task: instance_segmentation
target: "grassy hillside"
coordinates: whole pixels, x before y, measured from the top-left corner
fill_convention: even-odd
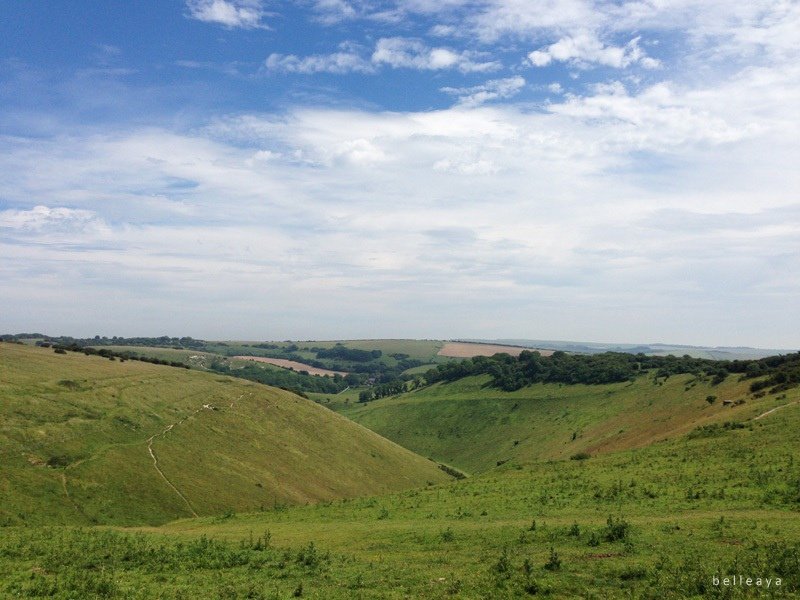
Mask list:
[[[229,377],[131,361],[122,363],[76,353],[56,354],[50,349],[0,343],[0,524],[29,523],[158,523],[195,514],[219,514],[229,510],[253,510],[405,489],[447,479],[436,465],[318,405],[289,393]]]
[[[586,460],[543,461],[524,466],[507,464],[493,471],[467,480],[379,497],[355,499],[221,518],[188,519],[135,533],[91,530],[41,530],[33,528],[5,528],[0,545],[0,593],[22,596],[152,598],[426,598],[496,599],[538,597],[563,599],[799,597],[800,561],[800,404],[781,404],[785,407],[756,420],[742,420],[739,427],[709,427],[641,448],[605,454]],[[718,587],[713,580],[734,575],[763,578],[761,587]]]
[[[691,375],[678,375],[656,381],[649,374],[630,382],[600,385],[535,384],[513,392],[505,392],[488,386],[489,376],[469,377],[452,383],[438,384],[402,395],[361,404],[333,402],[329,405],[355,421],[414,451],[473,473],[487,470],[505,461],[528,463],[536,460],[565,458],[581,452],[593,454],[642,446],[687,432],[700,425],[725,421],[747,419],[778,405],[800,398],[800,392],[795,389],[758,398],[748,390],[752,381],[741,381],[733,374],[717,385]]]

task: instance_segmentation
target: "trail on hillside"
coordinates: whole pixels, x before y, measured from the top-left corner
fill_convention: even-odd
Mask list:
[[[783,408],[794,405],[800,404],[800,401],[795,401],[782,405],[778,406],[767,411],[753,418],[753,420],[759,420]]]
[[[159,434],[155,434],[148,439],[148,444],[147,449],[153,461],[154,467],[159,475],[174,492],[180,497],[194,517],[198,517],[198,515],[182,492],[168,479],[159,466],[157,457],[152,447],[154,439],[157,435],[163,436],[173,428],[175,424],[170,424],[164,431]],[[192,416],[203,409],[203,407],[194,412]]]
[[[72,505],[75,509],[77,513],[84,517],[87,516],[83,510],[75,501],[69,493],[67,485],[67,478],[65,473],[62,473],[60,478],[63,491],[67,499]]]
[[[172,490],[179,496],[193,516],[199,516],[185,496],[163,472],[158,463],[158,459],[153,448],[153,444],[156,438],[164,436],[176,427],[203,410],[210,410],[214,411],[218,409],[207,403],[178,421],[169,425],[160,432],[153,435],[146,439],[148,453],[153,461],[154,467],[159,475]],[[80,515],[87,516],[69,492],[68,487],[67,469],[73,469],[83,463],[93,459],[103,452],[111,447],[140,445],[142,441],[129,443],[108,445],[93,455],[67,465],[61,475],[61,485],[65,496]],[[229,404],[231,409],[235,404],[247,394],[242,393]],[[156,418],[160,418],[157,414],[153,413]]]
[[[157,457],[152,447],[156,437],[163,437],[177,426],[204,410],[218,410],[213,406],[206,403],[188,415],[184,417],[175,423],[169,425],[162,431],[154,435],[147,439],[147,449],[153,461],[154,467],[159,475],[176,494],[180,497],[194,517],[198,517],[198,515],[187,498],[164,473],[159,466]],[[230,408],[234,407],[235,403],[246,395],[243,393],[230,403]]]

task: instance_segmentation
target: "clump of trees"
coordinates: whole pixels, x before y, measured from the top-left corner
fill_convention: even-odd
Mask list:
[[[169,361],[152,357],[140,356],[132,352],[119,352],[104,348],[99,349],[86,346],[82,346],[75,343],[67,346],[60,344],[52,344],[55,353],[60,354],[65,354],[69,351],[82,353],[88,356],[91,355],[99,356],[113,361],[118,359],[122,362],[129,360],[135,360],[143,362],[180,368],[189,369],[190,365],[177,361]]]
[[[503,352],[490,357],[478,357],[439,365],[425,374],[427,383],[448,382],[474,375],[491,375],[491,385],[509,392],[537,383],[586,384],[590,385],[616,383],[631,380],[645,372],[654,372],[656,379],[667,379],[672,375],[687,374],[710,378],[712,385],[718,385],[733,373],[744,379],[766,377],[751,384],[751,392],[771,387],[773,393],[800,385],[800,353],[796,353],[751,360],[720,361],[682,356],[653,356],[616,352],[608,352],[597,354],[569,354],[559,350],[550,356],[542,356],[539,352],[524,350],[517,358]]]
[[[256,364],[250,364],[232,370],[227,363],[220,361],[215,361],[209,366],[210,370],[223,374],[229,375],[288,390],[301,395],[305,392],[313,392],[334,394],[340,392],[348,386],[347,379],[340,376],[328,377],[314,376],[306,373],[285,369],[264,368]]]
[[[359,395],[359,402],[364,403],[381,398],[396,395],[406,391],[406,381],[402,379],[395,379],[388,382],[377,385],[369,389],[362,391]]]
[[[330,349],[316,348],[314,350],[318,359],[334,359],[352,362],[368,362],[379,358],[383,355],[381,350],[367,350],[348,348],[341,344],[337,344]]]
[[[770,393],[777,393],[800,385],[800,352],[786,355],[769,357],[756,361],[752,361],[745,366],[744,370],[746,378],[766,377],[752,383],[749,389],[754,392],[770,388]]]

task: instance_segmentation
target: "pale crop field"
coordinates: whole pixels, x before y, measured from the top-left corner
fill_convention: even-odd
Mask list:
[[[343,376],[347,375],[347,372],[341,371],[337,371],[319,368],[295,361],[284,359],[263,357],[241,356],[235,356],[231,358],[242,360],[247,360],[256,362],[267,363],[276,366],[297,371],[306,371],[311,375],[332,377],[337,374]]]

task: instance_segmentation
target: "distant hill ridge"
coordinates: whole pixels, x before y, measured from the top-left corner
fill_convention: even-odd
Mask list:
[[[670,354],[680,355],[687,354],[695,358],[722,359],[752,359],[795,352],[799,349],[769,349],[740,346],[735,347],[715,346],[700,346],[659,343],[605,343],[553,340],[513,339],[489,339],[465,338],[454,341],[488,344],[496,344],[528,348],[542,348],[572,352],[587,353],[598,353],[610,351],[632,353],[638,353],[663,355]]]

